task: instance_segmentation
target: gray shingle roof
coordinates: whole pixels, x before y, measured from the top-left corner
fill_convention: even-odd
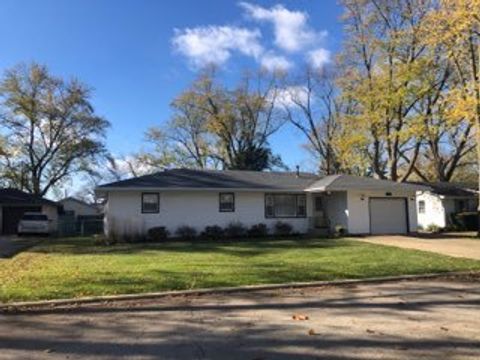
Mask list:
[[[38,196],[27,193],[17,189],[5,188],[7,189],[0,189],[0,204],[22,205],[37,204],[47,204],[57,206],[55,202],[49,200]]]
[[[351,189],[364,190],[383,190],[387,191],[400,190],[409,190],[413,191],[420,190],[425,190],[429,188],[421,185],[406,183],[400,183],[388,180],[383,180],[367,177],[363,177],[351,175],[329,175],[311,184],[307,190],[335,191],[339,191]]]
[[[298,177],[295,172],[268,172],[227,170],[223,171],[211,170],[173,169],[147,175],[107,184],[99,186],[98,190],[113,188],[139,188],[143,189],[154,188],[179,188],[184,189],[188,188],[203,189],[213,188],[218,189],[245,189],[296,190],[301,191],[320,178],[318,176],[308,173],[301,173]]]
[[[435,194],[447,196],[460,197],[469,197],[478,195],[478,191],[474,189],[459,184],[444,182],[438,182],[434,183],[414,183],[428,186],[431,192]]]
[[[386,191],[395,190],[419,190],[428,189],[420,185],[408,184],[349,175],[331,175],[322,178],[314,174],[308,173],[300,173],[298,177],[295,172],[268,172],[227,170],[223,171],[213,170],[173,169],[115,182],[99,186],[97,190],[120,189],[127,189],[131,188],[140,189],[231,189],[275,190],[292,191],[314,190],[325,191],[338,191],[351,189],[366,190],[382,190]]]

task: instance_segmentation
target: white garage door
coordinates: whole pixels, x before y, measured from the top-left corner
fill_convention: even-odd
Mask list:
[[[402,198],[372,198],[370,201],[370,230],[372,234],[402,234],[407,233],[407,218],[406,201]]]

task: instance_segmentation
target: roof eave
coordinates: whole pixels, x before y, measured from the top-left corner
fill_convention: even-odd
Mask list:
[[[244,188],[222,187],[195,187],[197,188],[189,187],[97,187],[95,189],[95,193],[118,191],[122,192],[125,191],[146,191],[144,192],[153,191],[225,191],[252,192],[301,192],[308,191],[304,188]]]

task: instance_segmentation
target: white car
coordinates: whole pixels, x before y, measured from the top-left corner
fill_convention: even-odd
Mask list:
[[[18,235],[27,234],[41,234],[48,235],[50,231],[50,221],[46,215],[41,213],[25,212],[18,224],[17,231]]]

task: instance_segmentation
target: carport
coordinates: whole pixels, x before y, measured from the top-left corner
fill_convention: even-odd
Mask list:
[[[58,214],[58,205],[54,202],[44,198],[27,193],[17,189],[0,189],[0,234],[8,235],[16,233],[18,223],[25,212],[41,212],[47,215],[50,220],[52,220],[52,228],[56,229]]]

